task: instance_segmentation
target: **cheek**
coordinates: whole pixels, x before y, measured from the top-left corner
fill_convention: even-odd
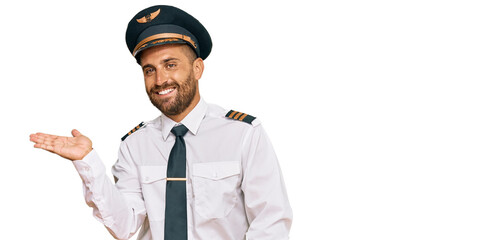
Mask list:
[[[188,81],[189,76],[191,75],[191,71],[180,71],[176,73],[176,76],[173,76],[180,85],[186,85]]]
[[[144,78],[144,82],[146,91],[149,92],[149,91],[153,86],[153,82],[152,80],[148,78]]]
[[[182,83],[183,81],[183,75],[184,75],[182,71],[174,71],[169,74],[169,78],[172,80],[176,81],[178,83]]]

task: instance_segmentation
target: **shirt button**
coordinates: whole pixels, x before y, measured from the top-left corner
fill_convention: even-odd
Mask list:
[[[149,177],[145,177],[144,179],[145,181],[149,181],[151,179]]]

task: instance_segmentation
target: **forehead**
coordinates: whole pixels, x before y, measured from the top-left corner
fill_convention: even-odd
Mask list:
[[[188,60],[188,57],[186,55],[186,51],[190,51],[190,47],[185,44],[164,44],[152,47],[151,47],[142,51],[140,55],[140,59],[142,63],[148,63],[146,62],[152,63],[152,61],[161,61],[167,58],[176,58],[180,60]]]

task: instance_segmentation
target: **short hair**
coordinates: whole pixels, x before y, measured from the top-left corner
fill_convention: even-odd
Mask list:
[[[197,58],[197,54],[193,48],[187,44],[180,43],[176,43],[171,45],[176,45],[185,46],[184,48],[183,46],[183,51],[186,56],[189,60],[189,62],[193,63],[198,57]],[[141,65],[141,58],[142,52],[139,52],[135,57],[138,64]]]
[[[182,49],[184,49],[185,55],[186,55],[190,62],[194,62],[197,58],[197,54],[193,48],[189,45],[187,44],[183,44],[186,46]]]

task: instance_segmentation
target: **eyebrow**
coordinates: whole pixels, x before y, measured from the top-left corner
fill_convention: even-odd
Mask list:
[[[147,64],[143,66],[142,65],[142,70],[144,70],[149,67],[154,68],[156,68],[151,64]]]
[[[180,59],[172,57],[173,58],[168,58],[163,60],[162,62],[165,63],[171,61],[175,61],[173,60],[178,61],[180,61]]]
[[[162,60],[162,62],[163,64],[171,61],[180,61],[180,59],[172,57],[173,58],[169,58]],[[148,67],[156,68],[151,64],[147,64],[143,66],[142,67],[143,70]]]

